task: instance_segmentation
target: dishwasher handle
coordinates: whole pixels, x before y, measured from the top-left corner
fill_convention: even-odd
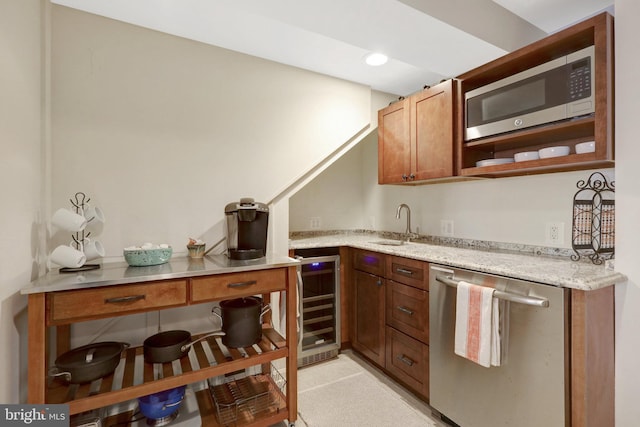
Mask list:
[[[520,295],[499,290],[495,290],[494,297],[507,301],[538,307],[548,307],[549,303],[548,299],[531,296]],[[437,274],[435,280],[448,286],[455,288],[457,288],[459,281],[455,280],[451,277],[447,277],[443,275]]]

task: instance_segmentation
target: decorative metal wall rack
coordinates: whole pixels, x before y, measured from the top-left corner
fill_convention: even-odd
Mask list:
[[[573,199],[572,246],[575,253],[572,258],[575,262],[587,256],[594,264],[600,265],[605,261],[614,258],[615,240],[615,181],[609,183],[604,175],[599,172],[594,172],[586,181],[582,180],[577,183],[578,190]]]

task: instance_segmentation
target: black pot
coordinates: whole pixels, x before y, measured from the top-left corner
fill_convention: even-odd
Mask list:
[[[122,351],[129,347],[129,343],[113,342],[101,342],[87,345],[73,349],[60,355],[55,361],[55,369],[49,374],[52,376],[65,376],[68,382],[75,384],[87,383],[106,376],[112,374],[119,363]]]
[[[146,338],[143,344],[143,350],[144,358],[147,363],[164,363],[179,359],[187,355],[192,345],[210,336],[223,336],[223,332],[218,331],[207,334],[192,342],[191,335],[188,331],[180,330],[172,330],[161,332]]]
[[[218,307],[214,307],[213,313],[222,320],[222,331],[226,333],[222,340],[225,346],[233,348],[239,348],[248,347],[259,342],[262,337],[262,316],[270,309],[269,304],[263,307],[261,299],[256,297],[247,297],[230,300],[225,300],[220,302],[220,314],[215,311]]]

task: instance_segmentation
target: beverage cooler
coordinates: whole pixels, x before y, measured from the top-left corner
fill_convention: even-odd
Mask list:
[[[341,339],[340,332],[340,259],[337,249],[330,248],[317,250],[300,250],[295,253],[296,257],[301,263],[298,267],[298,289],[299,299],[298,366],[300,367],[319,362],[336,357],[339,352]]]

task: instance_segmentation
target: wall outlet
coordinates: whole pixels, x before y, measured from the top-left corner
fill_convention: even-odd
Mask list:
[[[560,222],[552,222],[546,223],[545,234],[545,240],[546,244],[554,246],[560,245],[564,244],[564,223]]]
[[[452,220],[441,220],[440,222],[441,234],[442,236],[447,237],[452,237],[454,234],[454,221]]]
[[[320,229],[321,227],[321,218],[319,217],[311,217],[310,220],[310,228],[313,229]]]

